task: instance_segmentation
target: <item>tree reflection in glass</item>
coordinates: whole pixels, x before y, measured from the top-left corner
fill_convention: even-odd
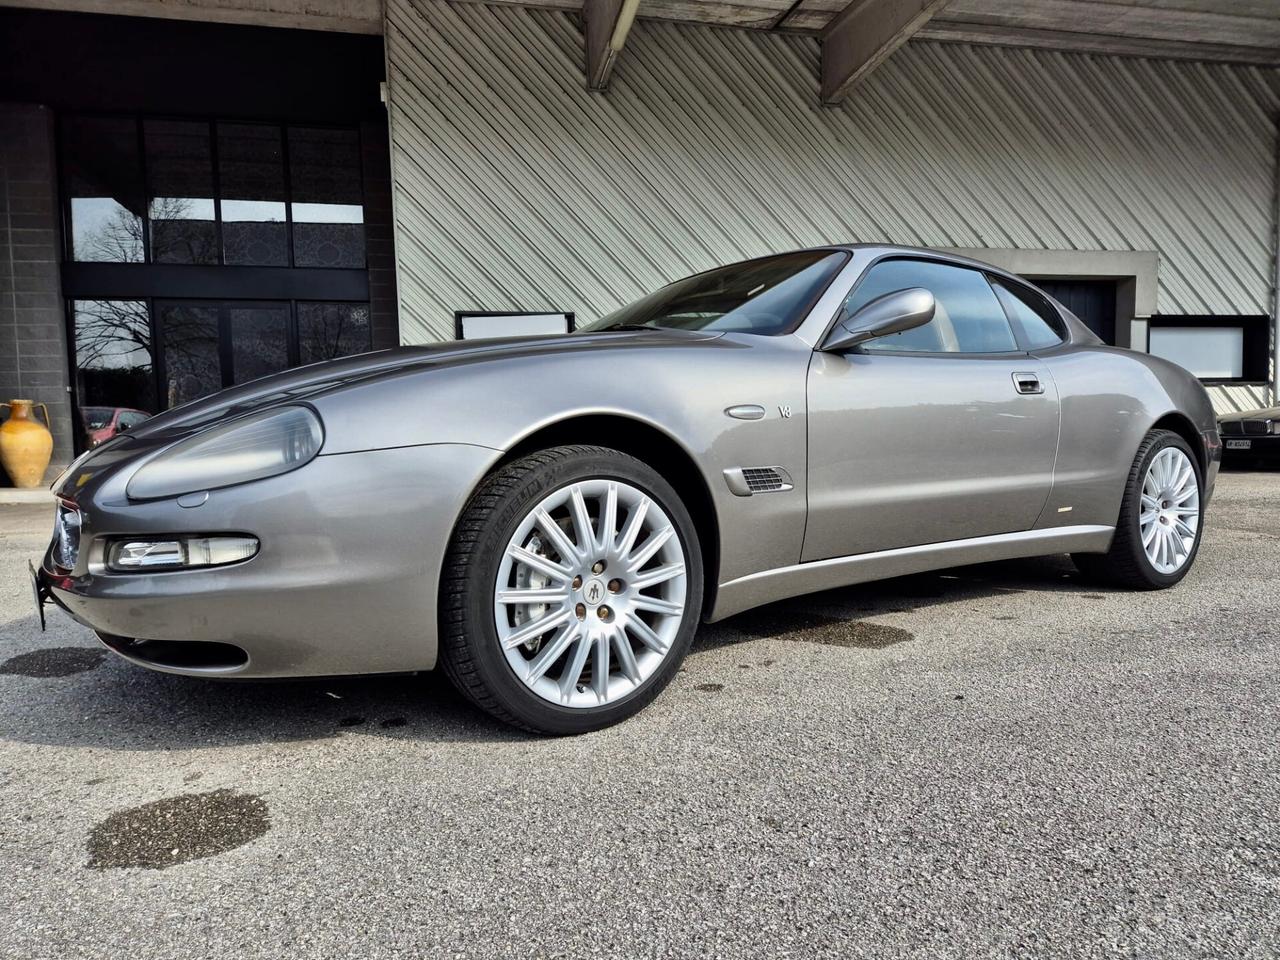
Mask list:
[[[144,207],[136,122],[130,119],[70,117],[63,121],[61,133],[61,152],[65,188],[70,210],[71,258],[76,261],[141,262],[145,259],[142,218]]]
[[[144,121],[145,156],[149,194],[149,217],[151,224],[151,256],[154,263],[215,264],[218,260],[216,215],[215,211],[210,129],[207,122],[199,122],[149,119]]]
[[[121,411],[157,412],[149,320],[145,301],[103,300],[99,301],[75,301],[73,305],[78,393],[82,425],[86,432],[84,447],[110,438],[111,432],[107,427],[117,422]]]
[[[297,303],[297,312],[300,361],[305,364],[368,351],[371,345],[369,311],[368,303]]]
[[[163,352],[166,406],[170,408],[215,392],[223,388],[219,343],[218,306],[174,302],[157,303],[159,335]]]

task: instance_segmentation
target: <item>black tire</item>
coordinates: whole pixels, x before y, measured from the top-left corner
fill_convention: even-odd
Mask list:
[[[1194,564],[1203,534],[1204,522],[1204,486],[1203,473],[1197,455],[1181,436],[1163,429],[1149,432],[1138,449],[1128,476],[1114,535],[1109,551],[1103,554],[1072,554],[1072,561],[1087,579],[1129,589],[1148,590],[1166,589],[1180,582]],[[1193,468],[1200,493],[1200,512],[1194,541],[1186,561],[1173,573],[1163,573],[1154,567],[1143,548],[1139,521],[1142,486],[1149,465],[1157,454],[1170,446],[1180,449],[1188,458]]]
[[[608,726],[636,714],[651,702],[673,678],[691,643],[701,615],[703,580],[701,551],[692,519],[675,490],[652,468],[625,453],[604,447],[572,445],[549,448],[504,465],[486,478],[463,510],[447,553],[441,579],[439,637],[441,662],[447,676],[465,697],[498,719],[528,731],[556,735],[580,734]],[[675,526],[682,542],[687,580],[684,617],[664,662],[635,690],[615,702],[592,708],[568,708],[541,698],[517,677],[501,648],[493,613],[493,592],[499,566],[511,536],[531,508],[550,493],[570,483],[591,478],[618,479],[640,489],[660,505]]]

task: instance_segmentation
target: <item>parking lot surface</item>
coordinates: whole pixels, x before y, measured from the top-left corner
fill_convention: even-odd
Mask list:
[[[51,520],[48,507],[0,506],[0,957],[24,958],[496,957],[1276,956],[1280,944],[1280,474],[1224,474],[1211,507],[1198,565],[1175,591],[1136,594],[1082,584],[1066,557],[973,567],[825,593],[764,608],[702,630],[682,673],[650,709],[624,725],[576,739],[538,739],[508,729],[469,708],[437,677],[372,678],[272,684],[218,683],[153,674],[118,660],[58,610],[40,634],[26,582],[26,561],[43,553]]]

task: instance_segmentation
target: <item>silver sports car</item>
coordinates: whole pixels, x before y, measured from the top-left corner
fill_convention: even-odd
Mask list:
[[[125,658],[152,669],[208,677],[269,678],[443,669],[472,701],[502,719],[532,730],[568,734],[605,726],[641,710],[673,677],[701,620],[717,620],[784,597],[940,567],[1067,552],[1084,574],[1141,590],[1175,585],[1194,562],[1221,453],[1214,414],[1203,387],[1183,369],[1152,356],[1106,347],[1062,307],[1015,276],[985,264],[919,249],[860,245],[803,250],[734,264],[678,281],[570,335],[446,344],[384,351],[288,371],[173,409],[90,451],[59,478],[54,538],[34,581],[39,603],[50,598]]]

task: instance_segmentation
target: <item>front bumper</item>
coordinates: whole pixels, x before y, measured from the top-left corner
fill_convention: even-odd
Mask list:
[[[1247,437],[1233,436],[1223,438],[1223,462],[1228,465],[1258,461],[1280,462],[1280,436],[1272,435],[1256,435]],[[1241,445],[1248,443],[1247,448]]]
[[[82,515],[81,546],[74,570],[60,571],[47,551],[36,584],[73,618],[97,631],[111,649],[145,666],[173,673],[265,678],[415,671],[433,668],[436,660],[436,602],[440,571],[456,517],[474,486],[500,454],[488,448],[459,444],[441,444],[322,456],[293,473],[214,491],[200,507],[182,508],[176,499],[138,504],[119,495],[127,476],[59,492],[74,499]],[[114,573],[101,566],[102,543],[111,538],[214,534],[228,532],[252,534],[262,543],[257,556],[228,566],[160,572]],[[197,644],[228,646],[244,655],[206,658],[193,655]]]

